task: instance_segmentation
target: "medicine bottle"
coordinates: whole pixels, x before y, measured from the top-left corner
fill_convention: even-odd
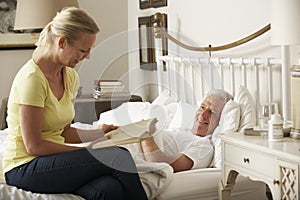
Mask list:
[[[269,140],[275,141],[279,141],[283,139],[283,122],[282,118],[280,114],[279,114],[276,113],[271,115],[271,118],[268,123],[268,136]]]

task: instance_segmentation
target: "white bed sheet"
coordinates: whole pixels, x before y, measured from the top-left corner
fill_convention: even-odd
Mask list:
[[[180,172],[175,173],[171,182],[167,187],[157,198],[157,200],[208,200],[218,200],[218,186],[221,179],[221,170],[216,168],[207,168],[203,169],[198,169]],[[231,193],[231,200],[266,200],[265,191],[266,191],[266,187],[264,183],[251,181],[249,178],[238,176],[237,179],[237,183],[233,189]]]
[[[68,194],[42,194],[34,193],[20,189],[17,188],[12,186],[9,186],[5,184],[0,184],[0,199],[3,200],[85,200],[81,197],[76,195]]]

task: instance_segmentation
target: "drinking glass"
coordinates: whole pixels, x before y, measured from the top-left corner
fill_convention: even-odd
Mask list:
[[[259,130],[261,131],[261,135],[266,135],[268,131],[268,122],[270,114],[270,106],[267,104],[263,104],[265,105],[261,105],[261,106],[259,114]]]

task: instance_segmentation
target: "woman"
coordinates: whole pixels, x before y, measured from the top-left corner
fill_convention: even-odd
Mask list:
[[[98,130],[88,131],[78,130],[69,126],[74,116],[73,102],[78,88],[78,76],[74,68],[83,58],[89,58],[91,49],[95,42],[99,28],[92,18],[83,10],[76,8],[66,8],[56,15],[52,21],[42,31],[36,48],[31,59],[20,69],[13,82],[9,97],[7,118],[8,126],[9,140],[3,161],[3,166],[7,184],[38,193],[70,193],[79,195],[86,199],[135,199],[139,200],[147,199],[146,195],[138,175],[131,155],[123,148],[113,147],[98,149],[93,149],[70,145],[65,143],[77,143],[89,141],[103,137],[105,133],[115,128],[114,126],[104,125]]]

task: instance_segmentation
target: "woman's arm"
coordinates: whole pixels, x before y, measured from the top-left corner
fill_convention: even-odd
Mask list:
[[[88,142],[101,138],[105,137],[104,134],[108,132],[117,128],[119,128],[116,126],[103,124],[99,126],[99,129],[91,130],[87,130],[77,129],[73,127],[70,126],[70,123],[69,125],[65,127],[63,132],[62,135],[65,138],[65,142],[70,143],[77,143]]]
[[[20,105],[19,107],[20,121],[21,131],[24,143],[26,150],[29,155],[38,156],[47,155],[64,152],[79,149],[84,147],[66,146],[68,145],[59,144],[42,139],[42,131],[43,115],[44,109],[40,107],[24,105]]]
[[[42,138],[42,122],[44,109],[40,107],[24,105],[20,105],[20,116],[21,130],[24,143],[27,153],[31,155],[38,156],[64,152],[82,148],[82,147],[71,146],[48,141]],[[64,128],[62,135],[65,139],[65,143],[77,143],[88,142],[97,139],[105,137],[104,134],[119,127],[116,126],[103,124],[99,126],[99,129],[93,130],[82,130],[74,128],[69,125]]]

